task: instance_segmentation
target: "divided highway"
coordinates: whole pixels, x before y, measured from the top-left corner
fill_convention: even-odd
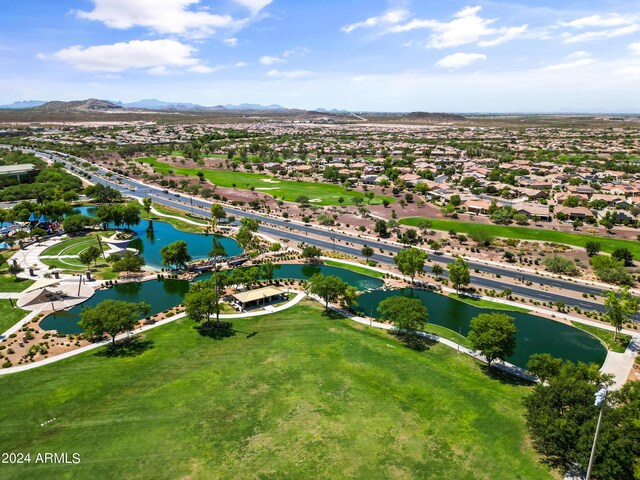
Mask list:
[[[561,301],[568,305],[601,312],[605,310],[604,305],[582,298],[582,294],[600,296],[604,290],[597,287],[530,273],[523,273],[507,268],[470,261],[470,268],[507,278],[532,282],[531,287],[523,284],[508,284],[496,279],[472,275],[472,283],[476,286],[501,291],[505,288],[510,288],[515,295],[530,298],[544,302]],[[253,218],[261,221],[260,231],[275,238],[314,245],[326,250],[333,250],[350,255],[359,256],[361,247],[366,244],[371,245],[371,241],[336,232],[332,232],[309,225],[302,225],[271,217],[230,207],[224,207],[228,213],[235,216]],[[164,193],[162,188],[147,185],[99,168],[97,172],[102,175],[113,174],[109,180],[96,175],[96,172],[84,171],[90,175],[90,180],[95,183],[100,183],[117,189],[125,195],[138,198],[152,196],[155,203],[175,208],[185,212],[193,211],[208,217],[211,203],[200,199],[193,199],[173,193]],[[58,153],[25,149],[51,161],[57,161],[77,170],[83,170],[68,161],[65,157]],[[539,285],[551,286],[575,293],[578,298],[541,291]],[[394,264],[393,259],[387,255],[376,253],[370,258],[383,264]],[[379,243],[374,247],[394,254],[403,249],[398,246]],[[437,258],[439,262],[450,263],[454,261],[449,257],[432,255],[431,258]],[[431,268],[426,266],[425,271],[430,272]],[[315,238],[308,235],[313,235],[324,238]]]

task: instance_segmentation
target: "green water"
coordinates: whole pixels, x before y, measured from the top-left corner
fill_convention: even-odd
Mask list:
[[[151,307],[151,316],[182,303],[184,296],[189,289],[189,282],[178,280],[167,280],[161,281],[151,280],[153,281],[119,284],[110,289],[97,291],[89,300],[66,311],[47,316],[40,324],[44,330],[56,330],[60,333],[71,334],[81,333],[82,329],[78,325],[82,309],[90,306],[94,306],[106,299],[113,299],[134,302],[146,301]],[[274,273],[274,278],[283,279],[289,278],[296,279],[306,279],[317,273],[340,276],[343,280],[361,290],[381,287],[383,284],[382,280],[371,277],[347,270],[329,266],[321,266],[285,264],[276,266]],[[196,280],[205,280],[211,274],[202,274]]]
[[[158,221],[153,222],[154,232],[147,232],[148,220],[142,220],[139,225],[132,228],[137,236],[128,246],[137,249],[144,258],[147,265],[158,269],[162,267],[162,258],[160,251],[163,247],[178,240],[183,240],[187,242],[189,252],[194,260],[206,258],[212,246],[213,235],[208,235],[182,232],[169,223]],[[244,251],[233,238],[221,236],[215,236],[225,249],[228,256],[240,255]],[[75,209],[75,213],[91,216],[95,216],[96,207],[80,207]]]
[[[591,362],[602,365],[606,357],[606,350],[596,338],[574,327],[530,314],[514,312],[503,312],[515,318],[517,333],[517,344],[515,354],[507,360],[520,367],[525,367],[530,356],[535,353],[549,353],[555,357],[576,362]],[[383,300],[392,296],[401,295],[420,299],[429,310],[429,322],[442,326],[466,336],[469,332],[471,319],[481,313],[485,313],[489,310],[479,308],[442,295],[422,290],[405,289],[367,292],[358,297],[358,309],[364,314],[378,318],[377,305]]]
[[[43,319],[39,326],[45,330],[56,330],[60,333],[69,334],[75,334],[83,331],[78,324],[80,317],[83,308],[95,306],[103,300],[111,299],[137,303],[143,301],[147,302],[151,307],[151,316],[180,304],[189,288],[189,281],[167,279],[163,281],[157,280],[119,284],[105,290],[99,290],[87,301],[68,310],[49,315]]]
[[[354,286],[359,290],[363,291],[382,287],[385,283],[380,279],[337,267],[321,265],[297,264],[282,264],[280,265],[275,265],[274,274],[274,279],[284,279],[307,280],[316,274],[331,275],[338,276],[347,283]],[[203,279],[209,278],[210,274],[205,274],[198,278]]]

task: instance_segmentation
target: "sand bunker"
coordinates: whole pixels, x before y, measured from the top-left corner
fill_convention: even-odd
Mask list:
[[[270,178],[266,178],[268,179],[261,179],[261,181],[268,183],[273,183],[277,184],[281,182],[280,181],[274,180]]]

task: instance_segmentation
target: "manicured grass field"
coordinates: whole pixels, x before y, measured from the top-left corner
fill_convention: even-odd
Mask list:
[[[361,266],[357,266],[333,260],[325,260],[324,262],[326,265],[338,267],[358,273],[370,276],[376,278],[384,278],[384,273]]]
[[[516,312],[527,313],[531,311],[525,308],[513,306],[485,299],[475,299],[471,297],[465,296],[461,296],[455,293],[452,293],[447,296],[468,304],[479,308],[483,308],[495,310],[499,310],[512,311]]]
[[[189,233],[202,233],[203,229],[206,224],[206,221],[201,219],[190,218],[183,213],[154,203],[153,208],[160,213],[177,217],[181,218],[180,219],[158,216],[151,213],[151,218],[155,221],[160,221],[168,223],[175,227],[178,230]],[[198,226],[179,219],[194,221],[204,224],[202,226]],[[143,214],[146,219],[146,213]]]
[[[4,332],[14,325],[28,314],[30,312],[17,308],[12,308],[9,300],[0,299],[0,334]],[[14,300],[14,306],[17,301]],[[2,470],[0,467],[0,473]]]
[[[231,188],[235,187],[242,190],[248,190],[252,185],[257,191],[293,202],[301,195],[305,196],[312,200],[319,199],[314,205],[339,205],[338,198],[343,196],[345,205],[352,205],[352,197],[366,198],[362,192],[349,191],[340,185],[308,182],[301,182],[277,179],[268,175],[263,174],[190,168],[173,166],[153,158],[139,158],[135,161],[151,164],[158,173],[168,173],[172,171],[180,175],[196,176],[199,171],[203,172],[206,178],[218,186]],[[380,205],[385,198],[391,202],[396,200],[392,197],[377,196],[371,203]],[[365,200],[365,204],[369,201]]]
[[[98,234],[105,237],[111,236],[114,232],[112,231],[102,231],[100,232],[95,232],[85,235],[70,238],[45,249],[42,253],[43,256],[72,255],[77,255],[82,251],[94,244],[97,246],[97,242],[96,237]]]
[[[612,253],[616,248],[623,247],[629,248],[636,260],[640,260],[640,242],[629,240],[601,237],[585,234],[562,232],[544,228],[533,228],[518,226],[509,226],[485,224],[445,219],[438,219],[428,218],[433,222],[432,229],[437,230],[448,231],[453,229],[458,233],[468,234],[473,231],[483,231],[496,237],[559,243],[581,247],[585,246],[587,241],[596,240],[601,244],[601,251]],[[415,226],[424,217],[408,217],[399,220],[399,224]]]
[[[624,353],[631,340],[631,336],[619,332],[614,343],[614,332],[609,331],[604,329],[588,325],[578,322],[571,321],[572,325],[595,336],[602,341],[607,348],[608,349],[614,352],[620,353]]]
[[[533,452],[526,434],[522,402],[530,387],[516,385],[512,380],[490,375],[472,359],[440,344],[420,353],[407,349],[388,334],[346,321],[323,318],[319,305],[304,303],[282,313],[234,322],[238,334],[220,341],[199,335],[187,318],[146,333],[147,347],[134,356],[104,356],[104,351],[92,352],[31,371],[0,378],[4,406],[0,411],[0,444],[5,452],[79,452],[82,463],[75,465],[36,464],[0,466],[4,478],[179,478],[202,479],[286,478],[305,479],[365,478],[476,479],[552,478]]]
[[[0,292],[21,292],[33,284],[34,282],[33,280],[23,279],[19,279],[12,275],[5,273],[7,271],[0,271]]]
[[[465,347],[472,348],[468,338],[448,328],[437,325],[430,323],[429,322],[424,330],[427,333],[431,333],[437,335],[442,338],[450,340],[459,344]]]

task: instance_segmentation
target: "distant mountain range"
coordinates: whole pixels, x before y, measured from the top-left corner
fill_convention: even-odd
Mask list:
[[[27,101],[17,101],[7,105],[0,105],[0,109],[16,109],[14,110],[22,109],[26,109],[42,105],[47,103],[46,101],[34,100],[29,100]]]
[[[35,109],[42,111],[66,110],[95,111],[140,110],[183,111],[211,111],[262,112],[266,111],[273,112],[304,112],[304,110],[287,108],[277,104],[267,105],[245,103],[236,105],[231,104],[211,106],[203,106],[198,104],[182,102],[169,102],[156,99],[146,99],[127,103],[119,101],[89,99],[85,100],[65,102],[59,101],[41,101],[37,100],[19,101],[6,105],[0,105],[0,109],[10,109],[14,110]],[[345,110],[328,110],[321,108],[314,111],[326,114],[344,114],[349,112]]]

